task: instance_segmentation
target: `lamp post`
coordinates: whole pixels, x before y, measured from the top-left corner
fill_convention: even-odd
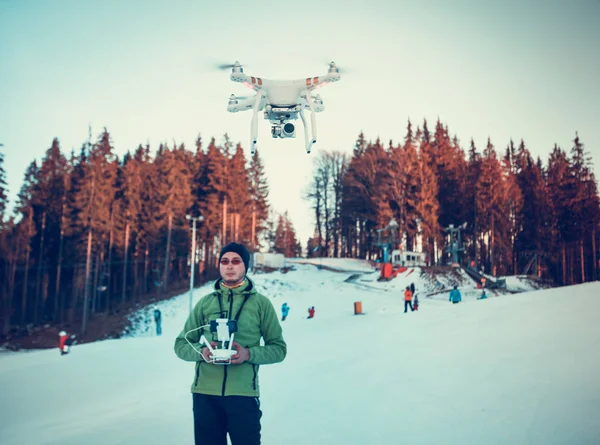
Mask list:
[[[195,217],[190,216],[192,215],[186,215],[186,220],[193,220],[192,239],[192,246],[190,262],[191,266],[190,290],[189,299],[189,313],[193,312],[192,311],[193,290],[194,282],[195,264],[196,256],[196,221],[203,221],[203,216]]]

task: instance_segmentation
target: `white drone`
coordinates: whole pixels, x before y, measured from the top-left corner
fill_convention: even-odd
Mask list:
[[[304,126],[306,152],[310,153],[312,147],[317,141],[317,134],[315,113],[324,110],[323,101],[319,95],[311,96],[312,91],[331,82],[336,82],[340,80],[340,73],[334,62],[330,63],[327,75],[295,80],[269,80],[244,74],[242,67],[237,61],[232,65],[224,65],[220,68],[232,68],[230,79],[235,82],[239,82],[255,91],[256,95],[248,97],[238,97],[233,94],[230,96],[227,111],[232,112],[246,111],[251,109],[253,113],[251,125],[251,154],[255,153],[257,141],[258,125],[258,112],[264,110],[264,118],[272,123],[272,138],[295,138],[295,126],[291,121],[296,120],[299,114]],[[304,114],[304,109],[311,110],[311,137],[310,137]]]

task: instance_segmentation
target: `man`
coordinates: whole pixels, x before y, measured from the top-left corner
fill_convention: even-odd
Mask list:
[[[285,301],[282,305],[281,309],[282,315],[282,321],[285,321],[289,313],[289,305]]]
[[[156,336],[160,336],[162,332],[161,321],[162,321],[161,312],[155,304],[154,309],[154,317],[156,328]]]
[[[454,304],[455,304],[459,303],[462,299],[461,294],[459,290],[457,285],[454,285],[454,286],[450,293],[449,297],[449,301],[450,301]]]
[[[253,283],[246,275],[250,255],[245,246],[231,242],[221,250],[219,258],[220,277],[214,285],[214,291],[200,299],[189,316],[182,331],[176,339],[174,347],[176,355],[183,360],[195,362],[195,373],[192,385],[195,445],[225,445],[227,433],[232,445],[259,445],[261,434],[258,370],[260,365],[277,363],[284,360],[287,350],[276,311],[268,299],[257,292]],[[198,345],[201,335],[205,336],[214,348],[224,346],[217,343],[216,335],[207,328],[211,321],[220,318],[226,318],[238,322],[232,346],[237,351],[231,358],[230,364],[215,364],[210,362],[211,352],[206,346],[202,348],[201,355],[191,345]],[[261,336],[265,345],[260,345]]]
[[[68,334],[64,331],[60,331],[58,335],[59,335],[59,348],[61,355],[64,355],[68,353],[69,346],[65,344],[68,338]]]
[[[414,309],[412,305],[412,294],[411,290],[409,286],[407,286],[404,292],[404,313],[407,313],[408,306],[409,308],[410,306],[411,312],[415,310]]]

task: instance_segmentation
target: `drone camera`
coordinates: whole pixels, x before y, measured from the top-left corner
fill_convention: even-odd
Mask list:
[[[295,137],[295,126],[291,123],[289,122],[283,125],[283,133],[284,137]]]
[[[277,124],[272,126],[272,138],[295,138],[296,134],[294,123],[288,122],[286,123]]]

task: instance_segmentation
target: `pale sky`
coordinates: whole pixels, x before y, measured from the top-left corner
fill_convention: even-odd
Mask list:
[[[213,64],[240,61],[248,74],[270,79],[296,79],[326,74],[329,61],[334,60],[343,71],[341,81],[319,89],[326,111],[317,114],[318,143],[307,157],[300,120],[296,139],[271,139],[269,123],[260,117],[258,146],[270,185],[270,203],[277,212],[288,210],[303,246],[313,231],[313,217],[304,195],[312,174],[312,162],[320,150],[340,150],[350,153],[361,129],[368,139],[399,142],[404,137],[409,117],[415,126],[427,119],[432,130],[438,116],[466,150],[472,137],[481,151],[489,135],[500,154],[512,138],[518,143],[522,137],[532,153],[546,162],[554,142],[569,152],[576,130],[592,156],[597,173],[600,162],[600,0],[553,1],[350,1],[252,2],[232,0],[225,2],[175,1],[34,1],[0,0],[0,134],[11,201],[19,191],[26,166],[34,159],[40,160],[56,136],[66,156],[86,142],[90,124],[94,140],[106,125],[119,156],[149,141],[153,152],[161,142],[184,144],[191,149],[199,133],[207,144],[213,135],[220,143],[225,132],[249,152],[251,112],[231,114],[226,111],[229,94],[247,95],[251,91],[229,80],[229,71],[211,70]]]

